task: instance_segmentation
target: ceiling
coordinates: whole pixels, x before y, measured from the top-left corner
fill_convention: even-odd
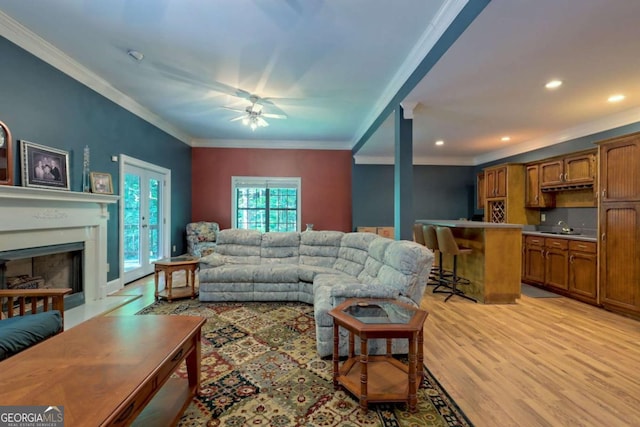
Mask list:
[[[0,1],[0,34],[191,146],[335,149],[360,148],[356,154],[357,163],[393,163],[394,115],[383,121],[388,105],[443,34],[466,4],[467,0],[352,0],[339,2],[324,0],[112,0]],[[414,164],[478,164],[640,120],[640,25],[640,3],[636,0],[492,0],[416,85],[410,85],[402,102],[406,113],[413,113]],[[286,119],[266,119],[270,126],[252,130],[235,119],[250,104],[249,95],[261,96],[263,113],[286,115]],[[553,77],[565,82],[552,92],[543,86]],[[621,103],[609,103],[606,99],[617,92],[627,96]],[[145,55],[140,62],[128,55],[130,49]],[[434,146],[435,140],[444,140],[444,146]]]

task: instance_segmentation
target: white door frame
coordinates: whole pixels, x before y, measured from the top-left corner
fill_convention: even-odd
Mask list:
[[[122,154],[118,156],[120,161],[119,168],[119,187],[121,190],[121,194],[123,194],[125,182],[125,165],[128,165],[148,170],[164,176],[164,180],[162,200],[162,210],[164,214],[164,219],[161,228],[163,236],[161,252],[162,251],[160,258],[169,257],[171,253],[171,171],[172,170]],[[119,259],[120,263],[119,270],[121,288],[125,284],[124,259],[124,199],[121,199],[119,206]]]

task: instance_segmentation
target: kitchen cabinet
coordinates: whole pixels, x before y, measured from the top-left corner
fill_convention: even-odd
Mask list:
[[[568,290],[568,270],[569,272],[568,263],[569,258],[568,251],[568,240],[556,238],[545,238],[545,247],[546,251],[545,256],[545,285],[559,289]]]
[[[541,189],[552,190],[558,190],[572,188],[586,188],[594,185],[596,173],[596,153],[591,150],[587,152],[582,152],[558,158],[550,159],[540,164],[540,185]]]
[[[633,134],[604,141],[599,143],[600,172],[599,187],[601,197],[599,209],[599,218],[600,248],[599,255],[600,285],[600,301],[605,308],[640,318],[640,133]]]
[[[494,198],[501,198],[507,196],[507,165],[497,167],[485,170],[485,196],[487,199]]]
[[[595,242],[575,241],[569,241],[569,290],[570,294],[578,299],[595,304],[597,301],[597,245]]]
[[[526,165],[525,170],[525,207],[530,208],[546,208],[553,207],[555,203],[554,193],[544,192],[541,191],[540,180],[540,163]]]
[[[484,200],[485,212],[485,218],[486,222],[499,223],[534,224],[539,223],[539,211],[525,209],[524,193],[525,193],[524,165],[514,163],[490,167],[484,170],[485,202]]]
[[[579,240],[572,240],[560,237],[551,238],[532,235],[524,235],[523,269],[522,280],[528,283],[545,286],[560,294],[593,304],[597,304],[597,246],[595,242]]]
[[[484,209],[485,207],[486,194],[485,183],[485,175],[483,172],[477,174],[477,209]]]

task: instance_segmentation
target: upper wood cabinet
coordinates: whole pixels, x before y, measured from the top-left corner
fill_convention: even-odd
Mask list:
[[[540,187],[544,189],[554,188],[559,189],[568,188],[572,186],[578,186],[582,187],[593,186],[596,175],[596,154],[592,149],[591,151],[578,153],[558,158],[550,159],[541,163],[539,167],[540,181]]]
[[[485,221],[496,223],[535,224],[539,223],[539,211],[525,209],[524,196],[525,185],[524,164],[510,163],[488,168],[484,170],[485,199]]]
[[[600,150],[600,192],[601,202],[630,201],[640,201],[640,133],[621,138],[612,142],[601,145]]]
[[[525,206],[529,208],[540,208],[553,207],[555,203],[554,193],[543,192],[541,191],[540,182],[540,168],[541,164],[536,163],[534,164],[528,164],[525,169]]]
[[[484,209],[485,207],[486,192],[485,187],[485,176],[484,172],[482,172],[477,174],[477,209]]]
[[[507,195],[507,166],[500,166],[485,170],[485,194],[487,199],[493,198],[506,197]]]

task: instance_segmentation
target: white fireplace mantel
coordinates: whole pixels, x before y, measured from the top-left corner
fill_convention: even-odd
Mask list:
[[[4,251],[57,244],[84,242],[84,282],[85,299],[89,301],[106,297],[107,281],[107,222],[109,218],[108,205],[119,201],[119,196],[12,186],[0,186],[0,251]]]

